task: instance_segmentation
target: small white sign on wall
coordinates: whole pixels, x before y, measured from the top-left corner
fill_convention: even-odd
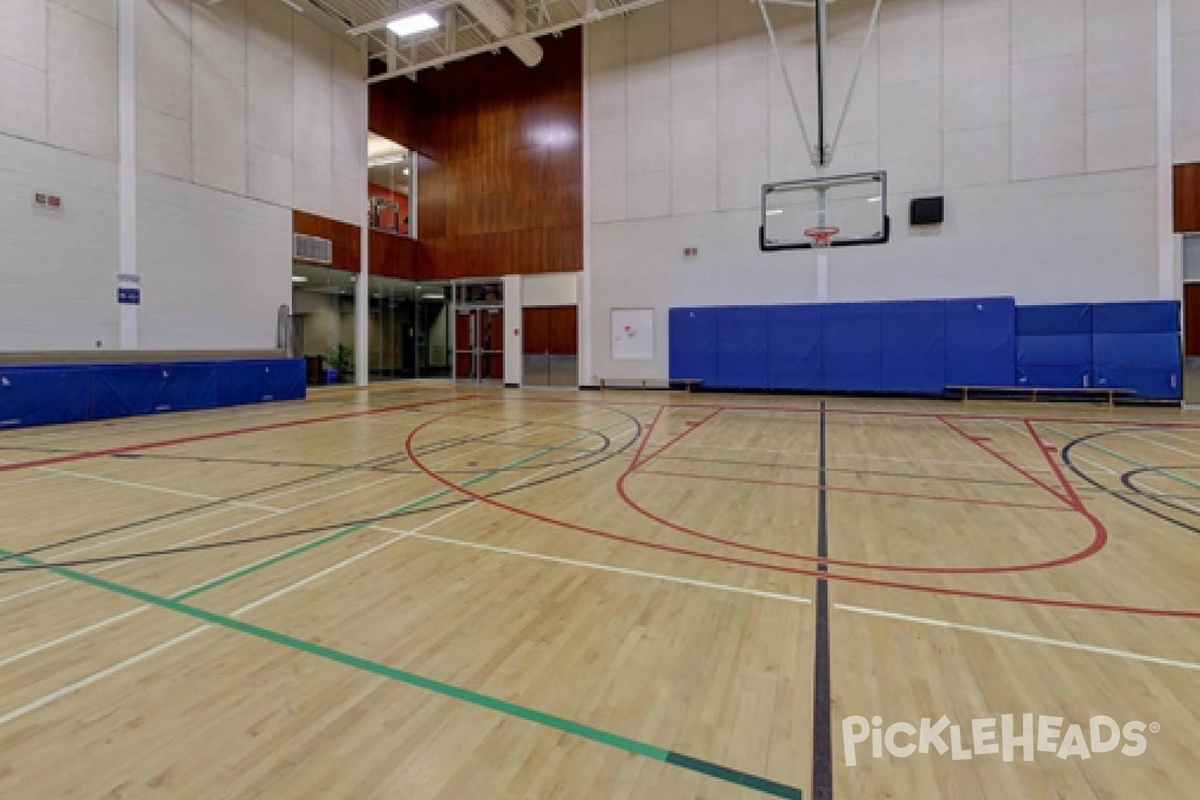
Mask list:
[[[610,334],[611,350],[611,358],[615,360],[652,360],[654,356],[654,309],[643,308],[641,309],[612,309]]]

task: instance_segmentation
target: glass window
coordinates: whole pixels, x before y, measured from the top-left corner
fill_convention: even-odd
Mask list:
[[[292,332],[294,351],[306,359],[309,384],[317,385],[333,383],[353,383],[355,375],[354,331],[355,321],[355,287],[358,276],[350,272],[295,263],[293,267]]]
[[[368,185],[370,226],[375,229],[405,236],[416,236],[411,198],[415,196],[415,174],[412,151],[400,144],[373,133],[368,133]]]

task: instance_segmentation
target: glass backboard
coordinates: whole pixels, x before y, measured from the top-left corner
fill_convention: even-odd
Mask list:
[[[890,233],[890,223],[887,211],[887,183],[885,171],[771,183],[763,186],[760,234],[760,248],[765,251],[813,247],[812,239],[804,234],[807,229],[836,227],[838,231],[829,242],[831,246],[850,246],[886,243]]]

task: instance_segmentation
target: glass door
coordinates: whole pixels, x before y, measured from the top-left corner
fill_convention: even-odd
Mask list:
[[[455,317],[455,377],[459,380],[479,381],[503,381],[503,309],[499,307],[473,307],[457,309]]]

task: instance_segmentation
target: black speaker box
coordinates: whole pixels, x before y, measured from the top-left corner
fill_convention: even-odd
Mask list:
[[[910,208],[910,225],[917,226],[941,224],[944,220],[944,197],[938,196],[936,197],[916,198],[911,201]]]

